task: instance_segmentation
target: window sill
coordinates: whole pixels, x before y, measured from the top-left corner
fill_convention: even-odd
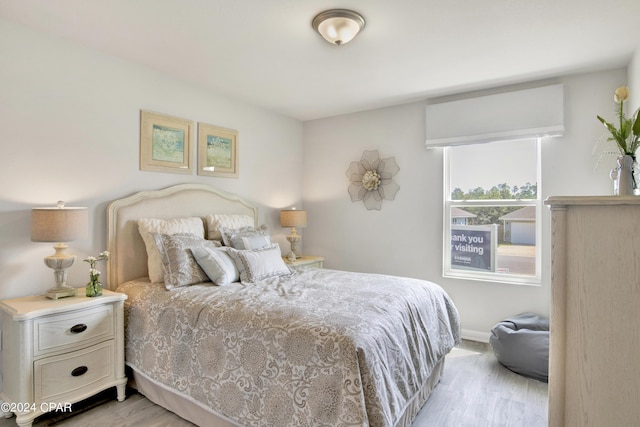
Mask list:
[[[474,271],[446,270],[442,273],[444,278],[496,283],[515,285],[534,286],[539,287],[543,284],[541,278],[537,276],[525,276],[495,273],[485,273]]]

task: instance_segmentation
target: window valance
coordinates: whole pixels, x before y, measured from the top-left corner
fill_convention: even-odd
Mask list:
[[[494,141],[556,136],[562,136],[564,132],[564,92],[562,83],[548,86],[502,93],[428,105],[426,109],[426,148],[490,142]]]

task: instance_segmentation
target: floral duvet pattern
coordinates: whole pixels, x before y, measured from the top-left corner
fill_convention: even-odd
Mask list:
[[[243,426],[395,426],[428,378],[434,366],[459,340],[459,318],[453,303],[439,286],[422,280],[320,269],[299,269],[291,275],[245,285],[238,283],[220,287],[207,283],[167,291],[162,284],[152,284],[145,279],[124,283],[117,290],[129,295],[125,305],[126,327],[126,362],[135,370],[204,404],[214,412]]]

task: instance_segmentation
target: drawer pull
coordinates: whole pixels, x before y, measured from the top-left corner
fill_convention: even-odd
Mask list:
[[[71,373],[72,376],[76,377],[80,376],[84,374],[88,371],[88,367],[86,366],[82,366],[75,368]]]
[[[85,324],[76,324],[70,328],[70,331],[73,333],[79,333],[83,332],[87,329],[87,325]]]

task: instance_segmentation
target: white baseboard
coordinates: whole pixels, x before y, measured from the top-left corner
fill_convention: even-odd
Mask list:
[[[464,329],[461,329],[461,335],[462,339],[480,342],[489,343],[490,332],[483,332]]]

